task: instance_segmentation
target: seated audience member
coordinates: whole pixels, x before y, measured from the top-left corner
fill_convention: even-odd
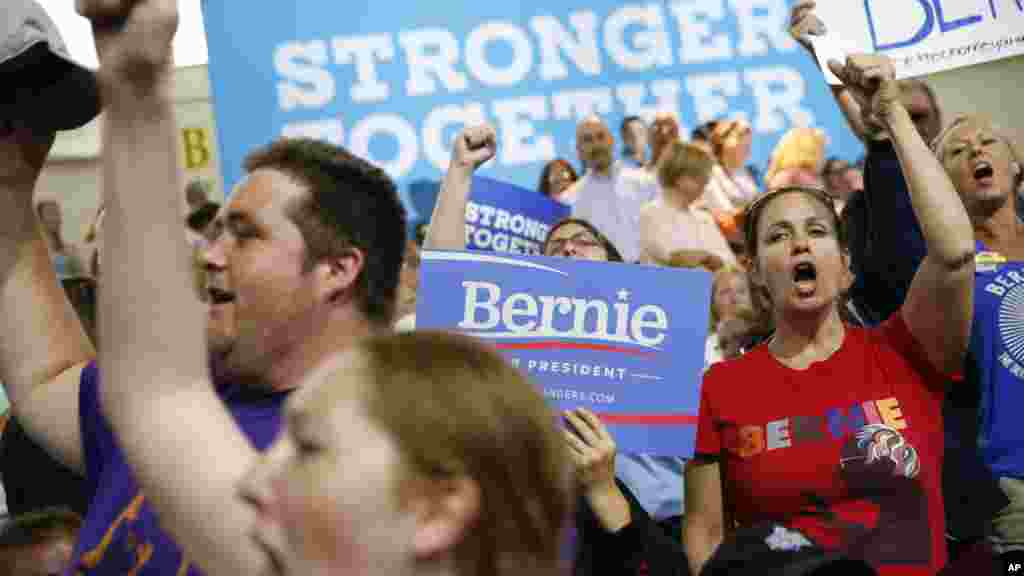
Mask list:
[[[752,129],[744,120],[720,121],[712,131],[710,141],[715,162],[703,199],[703,204],[714,214],[725,216],[732,216],[740,212],[759,192],[757,185],[745,165],[750,158],[752,139]]]
[[[737,266],[725,266],[714,273],[712,284],[712,292],[710,310],[710,333],[707,339],[705,351],[705,369],[711,365],[720,361],[724,358],[722,343],[719,338],[718,329],[722,322],[737,315],[740,310],[745,309],[753,310],[753,305],[747,271]]]
[[[929,249],[901,309],[879,327],[865,330],[845,325],[840,317],[841,297],[852,281],[844,235],[830,198],[818,189],[785,188],[766,194],[749,208],[745,226],[752,284],[770,303],[776,329],[772,339],[737,359],[713,365],[706,373],[702,390],[695,459],[688,464],[685,544],[695,572],[701,569],[733,526],[748,527],[772,521],[816,545],[867,561],[883,576],[937,573],[946,563],[941,475],[943,454],[942,401],[950,374],[960,370],[971,334],[974,264],[971,222],[949,178],[916,131],[909,112],[902,105],[891,68],[877,67],[876,57],[852,56],[845,67],[835,66],[832,70],[871,105],[870,111],[885,124],[897,148]]]
[[[615,463],[616,474],[621,480],[621,486],[610,495],[604,495],[602,503],[610,509],[623,510],[627,505],[627,501],[635,499],[646,513],[672,541],[679,541],[681,534],[682,492],[682,460],[678,458],[662,457],[640,454],[618,454]],[[621,257],[615,246],[590,223],[576,219],[566,219],[552,227],[545,241],[543,251],[545,255],[598,261],[621,262]],[[577,561],[589,554],[585,544],[577,550]],[[700,259],[691,259],[679,265],[694,267],[701,265]],[[652,555],[660,557],[660,552],[655,551]],[[608,500],[614,500],[618,504],[609,504]]]
[[[820,175],[823,163],[826,139],[823,131],[815,128],[793,128],[783,135],[773,150],[765,177],[768,191],[783,187],[798,186],[822,188]]]
[[[864,193],[854,195],[843,215],[849,225],[852,267],[856,278],[851,293],[852,306],[867,325],[875,325],[901,307],[914,276],[926,253],[924,238],[892,140],[882,127],[867,122],[853,91],[845,87],[833,88],[837,100],[852,128],[865,142],[867,152],[864,161]],[[991,518],[1011,503],[978,451],[978,438],[984,438],[979,425],[979,410],[993,401],[983,389],[993,385],[969,369],[966,381],[957,384],[953,393],[947,395],[943,409],[946,454],[944,460],[943,489],[947,515],[947,532],[951,562],[962,553],[971,554],[985,543],[992,529]],[[924,142],[934,142],[943,127],[942,109],[931,86],[923,81],[912,79],[899,82],[900,97]],[[810,54],[816,63],[810,37],[826,33],[822,24],[814,14],[815,2],[803,1],[793,6],[791,34]],[[974,334],[985,333],[977,325],[982,315],[976,309]],[[990,221],[1011,222],[1000,210]],[[964,558],[963,565],[970,567],[976,558]],[[966,208],[973,220],[982,216],[973,214],[969,203]],[[982,284],[977,284],[976,294],[983,294]],[[979,275],[978,282],[986,282],[985,275]],[[966,192],[958,186],[961,197]],[[986,230],[986,223],[976,230]]]
[[[52,199],[40,200],[36,205],[37,216],[43,228],[55,269],[59,278],[79,277],[87,272],[74,246],[65,242],[62,231],[63,220],[61,208],[58,202]]]
[[[642,171],[616,167],[613,161],[614,138],[603,121],[596,117],[589,117],[578,125],[576,137],[578,154],[587,167],[587,172],[563,194],[563,198],[572,206],[572,217],[588,220],[600,228],[619,249],[627,262],[636,262],[639,257],[639,213],[642,205],[656,196],[657,184]]]
[[[643,119],[634,115],[625,117],[620,126],[620,137],[623,143],[622,156],[619,161],[622,167],[629,169],[638,169],[645,166],[648,146],[648,128]]]
[[[17,516],[0,526],[0,576],[52,576],[64,574],[68,569],[72,551],[82,519],[74,512],[58,509],[46,509]]]
[[[708,269],[715,270],[725,264],[736,264],[735,255],[711,215],[697,207],[697,203],[704,193],[712,171],[713,160],[705,151],[695,145],[676,142],[669,146],[661,160],[658,175],[661,192],[659,197],[643,206],[640,215],[640,262],[647,264],[672,265],[673,259],[684,253],[701,252],[705,254]]]
[[[579,179],[575,170],[567,160],[559,158],[550,161],[546,163],[542,171],[538,185],[538,191],[542,194],[554,200],[566,203],[564,196],[565,192]]]

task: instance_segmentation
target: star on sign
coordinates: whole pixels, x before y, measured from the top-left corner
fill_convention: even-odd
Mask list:
[[[628,290],[624,289],[620,289],[617,293],[617,296],[620,301],[626,301],[630,298],[630,294],[631,294]]]

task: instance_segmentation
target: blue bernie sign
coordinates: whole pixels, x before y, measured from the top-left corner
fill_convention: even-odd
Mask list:
[[[693,454],[709,312],[711,274],[701,271],[535,256],[453,251],[427,251],[422,254],[416,328],[453,330],[490,342],[542,389],[545,397],[559,410],[585,406],[598,414],[607,425],[622,452],[688,457]]]
[[[569,216],[571,208],[552,200],[534,191],[488,178],[478,176],[474,179],[466,211],[466,246],[471,249],[519,254],[542,254],[544,241],[552,225]]]
[[[544,162],[559,156],[576,162],[575,126],[591,113],[603,117],[616,134],[621,120],[629,114],[651,119],[657,111],[675,112],[685,132],[706,121],[727,115],[745,117],[755,130],[751,162],[764,168],[777,139],[793,126],[818,126],[830,133],[832,152],[852,158],[863,150],[847,128],[815,63],[786,34],[791,0],[524,0],[517,2],[475,2],[452,0],[393,2],[305,0],[254,3],[244,0],[203,2],[213,96],[226,188],[238,182],[245,153],[282,135],[312,135],[339,144],[387,169],[403,192],[416,180],[439,180],[449,161],[452,140],[465,125],[486,121],[496,125],[499,155],[487,168],[486,175],[534,190]],[[406,195],[411,220],[425,220]]]

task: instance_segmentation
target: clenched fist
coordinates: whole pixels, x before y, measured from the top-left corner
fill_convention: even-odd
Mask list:
[[[850,55],[844,64],[832,59],[828,63],[829,68],[843,83],[860,106],[866,118],[876,120],[887,126],[893,112],[902,106],[899,86],[895,79],[895,69],[889,57],[876,54]]]
[[[457,169],[473,171],[495,156],[497,147],[496,133],[493,127],[487,124],[467,128],[457,136],[454,143],[452,155],[451,169]]]
[[[80,14],[91,21],[100,65],[99,78],[106,88],[122,85],[129,85],[139,92],[146,92],[155,87],[163,76],[170,71],[172,63],[172,41],[178,26],[178,12],[176,0],[77,0],[77,9]]]

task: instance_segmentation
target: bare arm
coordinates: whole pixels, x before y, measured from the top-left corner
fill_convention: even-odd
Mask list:
[[[114,2],[97,1],[78,4],[85,15],[93,19],[106,103],[103,164],[104,198],[107,210],[102,256],[105,265],[100,285],[101,385],[103,408],[145,495],[158,514],[162,528],[172,534],[185,553],[210,574],[258,574],[265,559],[245,535],[251,520],[248,509],[235,496],[235,486],[257,456],[216,396],[208,377],[204,311],[192,288],[191,251],[180,216],[181,179],[178,169],[175,120],[170,96],[170,45],[177,22],[175,0],[141,0]],[[125,21],[116,29],[95,26],[109,18]]]
[[[0,285],[0,377],[12,404],[12,410],[31,437],[59,461],[81,473],[85,467],[79,426],[78,401],[78,382],[82,367],[95,356],[95,352],[57,278],[32,205],[32,194],[54,137],[53,133],[41,134],[19,128],[0,137]]]
[[[493,127],[485,125],[468,128],[458,135],[453,146],[452,160],[445,175],[424,243],[424,249],[460,250],[465,248],[466,241],[465,230],[465,213],[472,182],[473,173],[481,165],[495,155],[496,146],[496,136]]]
[[[973,308],[974,268],[974,235],[972,226],[961,199],[941,164],[917,132],[909,114],[900,101],[891,63],[885,56],[850,56],[845,67],[830,61],[830,67],[857,93],[859,101],[870,102],[871,112],[884,123],[895,147],[908,188],[913,209],[919,223],[927,248],[927,253],[912,282],[901,312],[910,331],[934,367],[948,374],[960,370],[969,340]]]
[[[685,504],[686,508],[683,527],[683,544],[688,556],[692,574],[698,574],[722,541],[725,534],[725,527],[720,465],[716,462],[691,460],[686,463],[685,478]]]

